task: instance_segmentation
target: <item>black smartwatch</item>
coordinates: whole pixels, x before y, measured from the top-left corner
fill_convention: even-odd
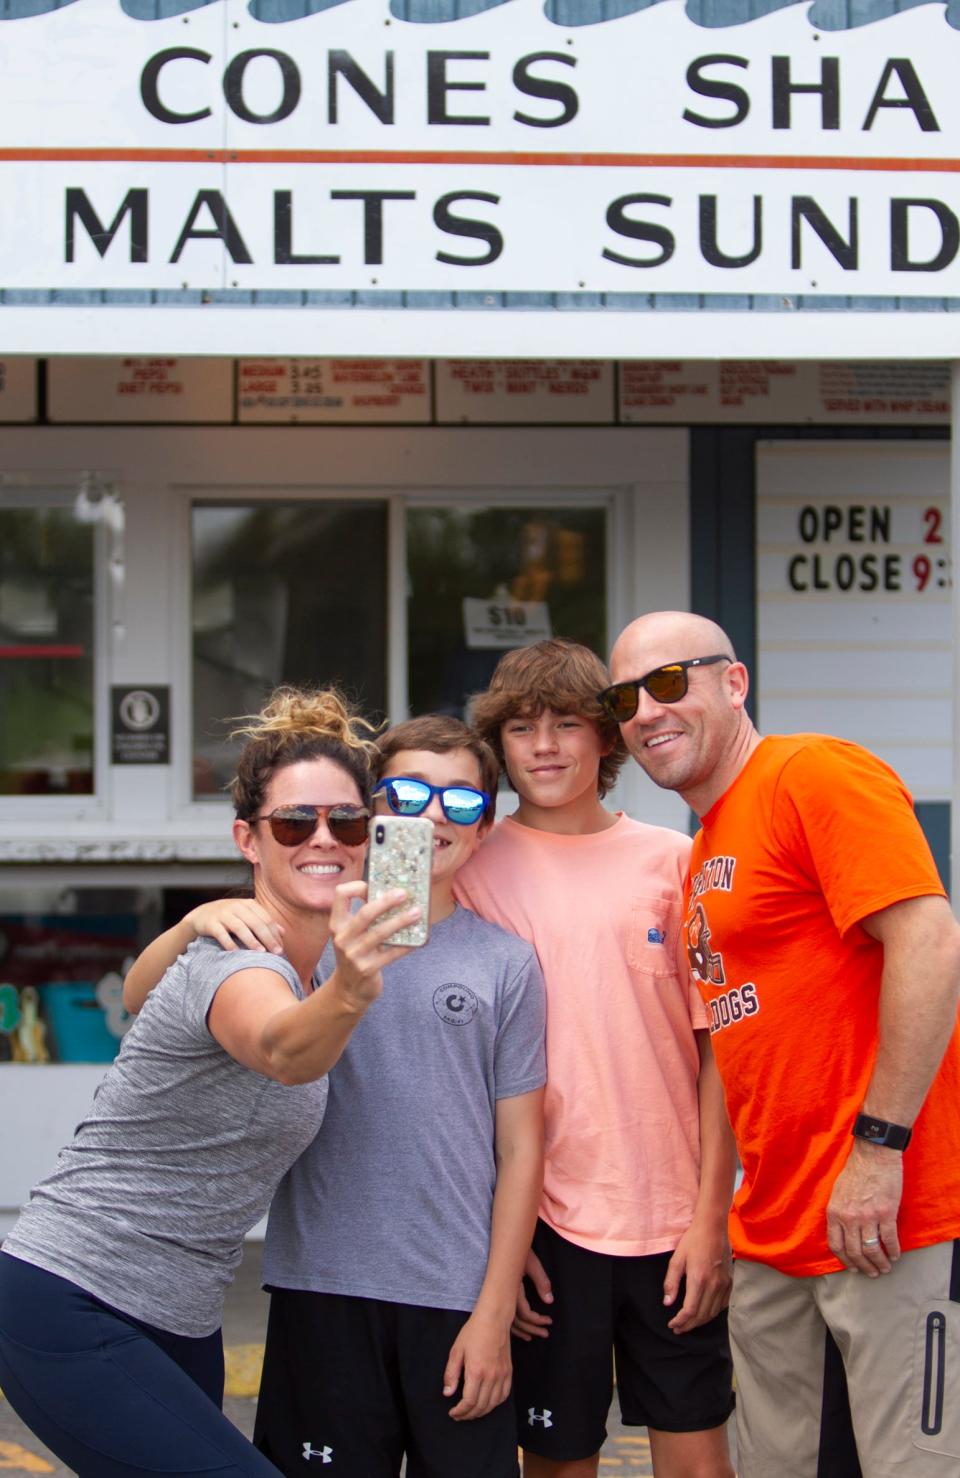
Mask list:
[[[910,1141],[913,1129],[861,1113],[857,1116],[852,1131],[853,1137],[865,1140],[875,1145],[899,1151],[905,1151]]]

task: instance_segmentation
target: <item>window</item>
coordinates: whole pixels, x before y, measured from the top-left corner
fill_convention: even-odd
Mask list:
[[[123,1007],[122,982],[132,960],[152,940],[200,902],[223,895],[224,886],[192,887],[85,885],[61,887],[39,882],[0,890],[0,1063],[108,1063],[113,1059],[133,1018]]]
[[[193,668],[194,796],[218,798],[231,777],[235,747],[228,742],[230,718],[255,711],[278,683],[338,685],[371,716],[382,718],[386,710],[387,544],[387,503],[373,500],[199,504],[193,508]]]
[[[96,508],[82,492],[71,506],[0,506],[0,795],[93,794],[94,788],[94,640]]]
[[[548,636],[569,636],[604,654],[607,646],[607,511],[605,505],[413,507],[407,513],[408,616],[410,708],[413,713],[440,711],[462,715],[469,696],[485,687],[502,652]]]

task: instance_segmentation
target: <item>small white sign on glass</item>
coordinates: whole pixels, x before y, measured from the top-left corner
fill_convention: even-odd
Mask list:
[[[463,603],[465,642],[468,649],[511,649],[525,646],[553,636],[548,604],[542,601],[520,601],[495,596],[489,599],[465,597]]]

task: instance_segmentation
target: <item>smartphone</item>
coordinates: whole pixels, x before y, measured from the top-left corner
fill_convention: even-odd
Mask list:
[[[391,935],[388,944],[422,946],[428,939],[434,825],[428,817],[402,817],[391,815],[376,815],[369,822],[370,845],[368,873],[368,898],[372,900],[395,888],[404,888],[409,895],[409,900],[381,917],[387,919],[415,904],[421,908],[421,919]]]

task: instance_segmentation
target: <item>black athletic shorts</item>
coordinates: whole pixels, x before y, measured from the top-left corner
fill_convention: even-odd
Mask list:
[[[732,1373],[725,1312],[707,1324],[678,1336],[666,1326],[682,1303],[683,1287],[673,1308],[663,1306],[663,1282],[671,1253],[629,1258],[588,1251],[564,1239],[540,1221],[532,1244],[551,1279],[554,1301],[549,1307],[541,1304],[528,1281],[527,1290],[532,1307],[553,1317],[548,1339],[513,1340],[515,1402],[521,1447],[547,1459],[572,1462],[598,1453],[606,1437],[606,1419],[612,1397],[612,1353],[615,1360],[618,1395],[623,1422],[669,1432],[702,1431],[722,1425],[733,1410]]]
[[[451,1347],[468,1316],[464,1313],[341,1295],[274,1289],[271,1298],[263,1373],[254,1436],[256,1447],[285,1474],[312,1478],[326,1466],[340,1478],[398,1478],[405,1454],[408,1478],[519,1478],[514,1410],[509,1399],[479,1420],[453,1421],[448,1413],[460,1396],[443,1397],[442,1378]]]

